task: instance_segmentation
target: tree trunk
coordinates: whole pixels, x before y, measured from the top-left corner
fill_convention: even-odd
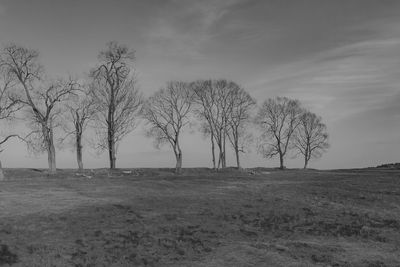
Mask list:
[[[211,132],[211,146],[212,158],[213,168],[215,171],[216,167],[215,151],[214,137],[214,134],[212,130]]]
[[[284,159],[282,154],[279,155],[280,159],[280,168],[282,171],[285,167],[284,166]]]
[[[222,161],[222,168],[226,168],[226,134],[224,131],[223,140],[223,144],[222,149],[223,151],[222,156],[223,154]]]
[[[113,139],[112,131],[110,129],[108,132],[108,147],[109,153],[110,169],[115,169],[116,167],[116,162],[115,147],[115,143]]]
[[[224,166],[223,165],[223,156],[224,158],[223,151],[223,139],[222,132],[221,128],[218,134],[217,143],[219,151],[218,160],[218,164],[217,169],[219,169],[221,165],[223,169]]]
[[[109,151],[110,169],[115,169],[116,167],[116,163],[115,140],[114,136],[115,134],[114,113],[115,108],[114,95],[114,89],[112,86],[111,91],[111,98],[109,106],[108,115],[108,147]]]
[[[56,173],[56,164],[55,151],[54,144],[51,144],[51,146],[48,150],[48,158],[49,168],[49,172],[53,174]]]
[[[222,148],[221,157],[221,166],[222,168],[226,168],[225,153]]]
[[[307,169],[308,164],[308,160],[306,158],[305,160],[304,169]]]
[[[50,125],[50,129],[45,129],[47,134],[46,138],[45,136],[46,143],[47,141],[46,148],[47,146],[48,159],[49,171],[51,174],[55,174],[56,172],[56,153],[53,138],[53,130],[51,124]]]
[[[219,169],[222,163],[222,159],[223,155],[222,149],[220,145],[221,144],[218,144],[219,150],[219,155],[217,169]]]
[[[81,134],[82,133],[78,132],[76,134],[76,148],[77,158],[78,168],[80,171],[83,170],[82,152],[82,147]]]
[[[304,159],[304,165],[303,169],[307,169],[308,161],[308,154],[306,151]]]
[[[240,162],[239,154],[239,150],[236,146],[235,148],[236,160],[237,164],[237,168],[240,169],[241,169]]]
[[[0,162],[0,181],[4,181],[5,177],[4,178],[4,173],[2,167],[1,160]]]
[[[50,173],[55,174],[56,172],[56,164],[55,149],[54,145],[51,141],[48,145],[47,151],[48,155],[48,159],[49,171]]]
[[[115,148],[115,144],[116,143],[112,142],[111,147],[109,152],[110,160],[110,169],[115,169],[116,167],[116,161]]]
[[[241,169],[240,162],[239,149],[238,138],[238,134],[236,130],[236,133],[233,138],[234,138],[234,148],[236,156],[237,168],[240,169]]]
[[[175,157],[176,155],[176,164],[175,171],[176,173],[180,173],[181,172],[182,164],[182,153],[180,150],[176,153]]]

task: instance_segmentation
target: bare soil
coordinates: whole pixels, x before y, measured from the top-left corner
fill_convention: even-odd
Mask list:
[[[367,266],[371,267],[400,266],[400,171],[383,169],[320,171],[287,170],[283,171],[259,169],[248,171],[228,170],[216,173],[206,169],[188,169],[176,176],[170,169],[145,169],[108,171],[104,169],[85,172],[85,176],[79,175],[73,170],[60,170],[56,176],[48,176],[44,170],[20,169],[9,169],[4,172],[7,180],[0,183],[0,266],[221,266]]]

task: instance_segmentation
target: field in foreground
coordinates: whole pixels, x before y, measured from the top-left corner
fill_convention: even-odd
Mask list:
[[[74,171],[61,170],[56,177],[49,177],[37,170],[10,170],[5,170],[9,181],[0,182],[0,266],[224,266],[400,266],[400,171],[385,170],[299,171],[268,171],[256,170],[252,174],[232,170],[216,173],[203,169],[186,170],[182,175],[174,175],[170,170],[135,170],[131,174],[120,171],[95,170],[91,178],[76,175]]]

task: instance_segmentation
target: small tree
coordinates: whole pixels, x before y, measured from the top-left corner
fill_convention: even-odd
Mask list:
[[[174,81],[167,84],[166,88],[161,89],[148,99],[143,110],[143,116],[151,126],[147,134],[155,139],[155,143],[157,147],[165,143],[169,143],[174,153],[176,160],[176,172],[179,173],[182,166],[182,156],[183,158],[180,142],[180,135],[184,127],[190,123],[188,116],[193,102],[193,95],[191,90],[189,90],[187,83],[176,81]]]
[[[116,153],[118,143],[129,133],[135,129],[143,101],[142,95],[137,88],[135,76],[131,64],[134,59],[134,52],[127,47],[114,42],[109,42],[106,50],[100,52],[98,58],[100,62],[98,66],[91,70],[91,77],[93,81],[91,93],[96,107],[96,114],[94,117],[98,139],[97,146],[100,150],[108,150],[109,155],[110,167],[113,170],[116,166]]]
[[[66,119],[70,124],[64,129],[67,133],[64,139],[70,136],[74,136],[74,147],[76,151],[77,162],[79,170],[83,170],[83,161],[82,156],[83,144],[83,134],[88,125],[89,121],[92,120],[96,112],[93,100],[89,94],[86,87],[82,92],[66,104]]]
[[[12,94],[10,90],[13,86],[13,82],[12,78],[8,72],[4,68],[0,67],[0,76],[1,74],[0,81],[0,121],[8,121],[14,118],[14,114],[21,108],[18,101]],[[7,142],[10,138],[19,136],[15,134],[11,134],[6,136],[0,140],[0,147]],[[4,179],[4,175],[1,162],[0,160],[0,181]],[[4,150],[0,150],[0,154],[1,152]]]
[[[285,97],[278,97],[274,99],[269,99],[265,101],[259,110],[255,120],[256,123],[262,131],[259,141],[258,148],[258,152],[268,159],[279,155],[280,163],[280,169],[284,169],[284,159],[290,147],[289,146],[292,140],[293,134],[299,123],[299,118],[302,112],[301,110],[299,101],[290,99]]]
[[[311,112],[305,111],[299,118],[300,123],[295,132],[293,144],[300,154],[304,155],[304,169],[306,169],[311,158],[316,158],[321,157],[324,152],[329,148],[327,128],[325,124],[322,122],[322,118]]]
[[[76,89],[74,80],[59,80],[47,83],[43,82],[42,75],[42,68],[38,61],[39,52],[12,44],[3,49],[1,57],[1,64],[11,76],[20,92],[18,100],[26,109],[28,121],[33,131],[25,138],[28,145],[33,151],[38,152],[47,151],[49,168],[50,173],[56,173],[56,158],[54,140],[54,129],[59,125],[57,119],[60,114],[61,102],[67,100]]]
[[[236,87],[231,95],[232,107],[228,115],[228,123],[229,127],[228,136],[230,142],[235,152],[236,160],[237,164],[237,168],[241,169],[240,160],[240,152],[245,152],[245,147],[251,139],[251,136],[246,129],[245,125],[249,122],[250,118],[250,114],[256,103],[254,99],[244,89],[240,87]]]

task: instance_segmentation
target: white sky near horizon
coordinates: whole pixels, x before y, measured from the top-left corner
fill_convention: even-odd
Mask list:
[[[269,97],[285,96],[299,99],[305,106],[322,117],[328,128],[331,147],[323,157],[310,163],[310,167],[325,169],[375,166],[383,163],[400,162],[400,1],[392,0],[258,0],[201,1],[187,0],[150,0],[146,1],[112,0],[0,0],[0,44],[13,42],[40,51],[40,60],[50,78],[71,75],[82,77],[97,62],[97,55],[107,42],[114,40],[127,45],[136,51],[135,65],[141,90],[148,96],[172,79],[188,81],[204,78],[222,78],[231,79],[244,87],[260,104]],[[174,167],[175,158],[167,145],[160,150],[154,148],[152,140],[145,137],[143,127],[139,127],[121,142],[117,157],[117,167]],[[194,128],[186,130],[182,142],[184,167],[211,167],[210,142],[198,134]],[[24,167],[47,168],[47,155],[30,156],[23,143],[13,140],[4,146],[0,158],[4,167]],[[261,166],[278,167],[278,159],[267,160],[258,155],[253,147],[252,152],[242,155],[242,166],[247,167]],[[75,154],[69,147],[57,150],[57,168],[76,168]],[[107,153],[98,156],[86,146],[84,165],[88,168],[108,167]],[[26,131],[23,121],[13,125],[3,125],[1,132]],[[292,159],[289,155],[286,166],[295,168],[303,165],[302,158]],[[233,154],[229,154],[228,165],[235,166]]]

